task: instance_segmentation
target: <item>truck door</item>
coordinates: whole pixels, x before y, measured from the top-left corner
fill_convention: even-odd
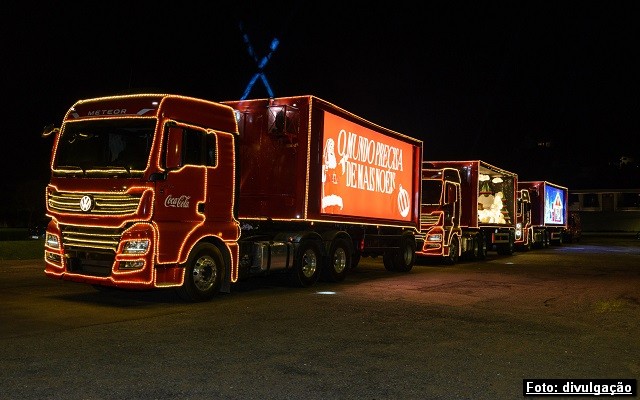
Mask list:
[[[445,183],[444,202],[443,209],[445,213],[445,226],[458,227],[460,223],[460,211],[459,213],[460,205],[459,198],[458,185],[447,181]]]
[[[213,136],[207,135],[206,131],[197,128],[177,125],[165,126],[165,143],[167,143],[165,154],[166,179],[157,181],[154,217],[159,232],[157,241],[158,249],[158,263],[176,262],[182,245],[189,233],[205,222],[205,217],[203,213],[205,200],[205,187],[207,170],[206,166],[212,156],[206,151],[208,142],[214,140]]]

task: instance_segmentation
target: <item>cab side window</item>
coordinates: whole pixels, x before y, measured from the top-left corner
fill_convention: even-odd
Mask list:
[[[197,165],[216,166],[216,138],[215,134],[187,128],[184,131],[182,153],[182,158],[185,165]]]

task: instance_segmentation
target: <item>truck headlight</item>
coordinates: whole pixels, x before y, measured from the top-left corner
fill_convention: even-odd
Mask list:
[[[144,239],[142,240],[130,240],[124,243],[123,250],[123,254],[142,254],[146,253],[149,247],[149,240]]]
[[[60,248],[59,236],[55,235],[56,234],[47,233],[46,236],[46,245],[51,248],[58,249]]]
[[[432,234],[427,237],[427,241],[436,242],[441,242],[442,240],[442,234]]]

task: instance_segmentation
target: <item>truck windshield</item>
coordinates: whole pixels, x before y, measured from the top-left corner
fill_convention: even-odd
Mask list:
[[[131,176],[141,176],[147,165],[153,138],[156,120],[152,119],[109,119],[105,120],[70,122],[65,125],[58,143],[54,164],[54,171],[61,173],[100,174],[107,170],[109,174],[120,173]]]
[[[433,180],[423,179],[422,184],[422,204],[432,205],[436,205],[440,204],[441,199],[442,187],[442,180]]]

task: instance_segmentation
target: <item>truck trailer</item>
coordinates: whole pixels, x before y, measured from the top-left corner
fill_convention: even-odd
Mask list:
[[[249,277],[285,272],[296,286],[312,286],[319,278],[340,282],[362,256],[382,257],[387,271],[410,272],[415,261],[416,233],[419,227],[420,172],[423,142],[377,125],[312,95],[227,102],[217,102],[171,94],[114,95],[77,101],[67,112],[60,128],[48,127],[42,135],[54,137],[51,158],[51,177],[46,189],[47,215],[52,219],[47,228],[44,252],[46,276],[93,285],[98,289],[111,288],[143,289],[174,288],[188,301],[205,301],[222,292],[229,292],[232,284]]]
[[[535,248],[546,248],[551,244],[561,245],[563,241],[563,236],[568,226],[568,188],[545,181],[519,181],[518,186],[518,215],[516,241],[516,248],[525,251]]]
[[[462,257],[469,259],[484,259],[490,249],[502,255],[510,255],[514,253],[515,243],[517,174],[494,166],[484,161],[473,160],[471,161],[424,161],[422,172],[422,192],[420,226],[417,247],[417,256],[423,258],[438,258],[449,264],[454,264]]]

